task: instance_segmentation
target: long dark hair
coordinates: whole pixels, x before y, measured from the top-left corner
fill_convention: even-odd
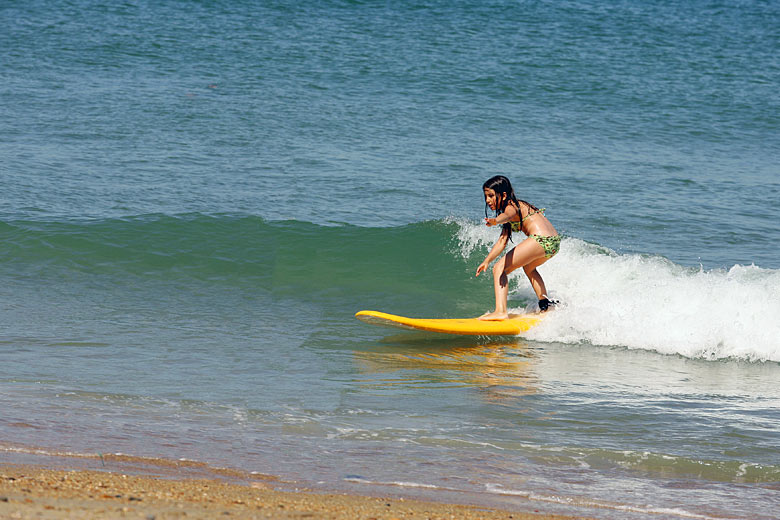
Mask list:
[[[524,202],[530,209],[538,211],[538,208],[526,201],[517,198],[512,187],[511,183],[507,177],[501,175],[497,175],[492,177],[483,183],[483,190],[490,189],[494,191],[498,198],[502,193],[506,194],[501,205],[497,204],[495,214],[497,216],[504,212],[510,201],[514,203],[520,216],[521,223],[523,219],[519,202]],[[486,202],[485,207],[485,216],[488,217],[488,206]],[[504,227],[512,228],[510,223],[506,223]]]

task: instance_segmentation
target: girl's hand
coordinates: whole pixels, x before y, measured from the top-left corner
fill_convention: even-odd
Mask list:
[[[487,270],[488,266],[487,262],[485,262],[483,261],[477,268],[475,276],[478,276],[483,272]]]
[[[494,226],[497,224],[496,219],[497,218],[485,218],[485,225],[489,227]]]

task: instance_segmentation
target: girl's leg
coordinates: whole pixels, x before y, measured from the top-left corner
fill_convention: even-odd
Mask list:
[[[534,240],[529,238],[523,241],[510,251],[493,266],[495,301],[495,311],[481,316],[480,319],[491,320],[500,320],[508,318],[507,306],[508,288],[508,274],[520,267],[527,266],[533,266],[533,271],[547,259],[543,247]],[[537,271],[536,275],[541,283],[542,290],[545,287]],[[535,285],[533,290],[538,291]]]
[[[524,271],[530,282],[534,291],[537,295],[537,299],[541,299],[546,296],[546,286],[540,274],[536,268],[546,262],[550,258],[544,257],[524,266]]]

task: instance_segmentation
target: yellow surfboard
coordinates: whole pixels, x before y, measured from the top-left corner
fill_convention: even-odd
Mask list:
[[[510,314],[509,319],[497,321],[485,321],[474,318],[452,319],[422,319],[410,318],[376,311],[364,310],[354,315],[360,320],[371,324],[382,325],[452,334],[469,335],[515,335],[525,332],[540,322],[543,317],[539,314]]]

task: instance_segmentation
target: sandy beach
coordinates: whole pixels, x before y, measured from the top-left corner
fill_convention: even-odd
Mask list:
[[[233,518],[242,519],[280,519],[297,518],[358,519],[564,519],[569,517],[534,512],[532,503],[526,511],[500,511],[471,506],[447,504],[390,498],[273,490],[273,479],[259,476],[256,480],[245,485],[213,479],[174,479],[150,475],[133,475],[108,471],[51,469],[38,466],[1,464],[0,469],[0,519],[90,519],[139,518],[144,520]]]

